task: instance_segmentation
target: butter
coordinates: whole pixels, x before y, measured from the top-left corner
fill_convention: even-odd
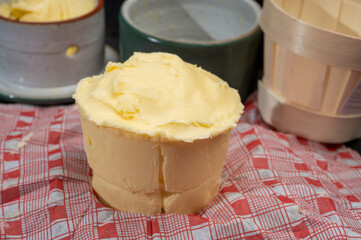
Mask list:
[[[211,137],[235,127],[243,109],[238,92],[234,89],[230,88],[226,82],[199,67],[185,62],[175,55],[164,53],[136,53],[124,63],[109,63],[103,75],[83,79],[79,83],[74,97],[79,105],[83,108],[87,117],[98,125],[122,129],[139,134],[144,134],[158,139],[177,140],[188,142],[192,142],[196,139],[205,139]]]
[[[133,192],[127,189],[122,188],[109,182],[104,180],[100,177],[95,174],[92,179],[92,185],[100,200],[106,205],[113,208],[120,209],[124,211],[131,212],[153,214],[158,214],[162,213],[162,202],[161,191],[159,190],[149,193]]]
[[[73,57],[78,51],[78,47],[74,45],[69,47],[68,47],[66,51],[66,56],[71,57]]]
[[[238,93],[219,78],[200,68],[184,62],[177,56],[165,53],[137,53],[123,64],[109,63],[104,74],[81,80],[74,96],[80,112],[84,146],[89,164],[93,171],[92,185],[99,198],[104,204],[124,211],[150,214],[169,213],[177,213],[194,214],[205,208],[218,192],[219,183],[227,151],[231,128],[235,126],[243,109]]]
[[[97,194],[99,199],[107,206],[129,212],[152,214],[160,214],[164,212],[168,213],[193,214],[198,212],[208,205],[211,200],[217,195],[219,186],[220,176],[216,175],[198,187],[183,192],[177,193],[166,192],[168,193],[162,193],[160,189],[151,193],[143,193],[133,192],[115,185],[104,180],[96,175],[94,175],[92,181],[92,185]]]
[[[194,214],[199,212],[205,208],[214,198],[218,192],[220,179],[220,175],[216,174],[211,178],[200,185],[196,187],[189,190],[177,193],[173,193],[167,192],[163,194],[162,203],[163,211],[167,213],[190,214]]]
[[[46,22],[61,21],[70,19],[78,17],[84,15],[93,10],[96,6],[96,0],[19,0],[17,1],[9,1],[8,3],[4,3],[0,5],[0,16],[14,20],[17,20],[25,22]]]
[[[141,136],[136,135],[116,129],[101,127],[83,117],[85,113],[79,108],[82,116],[81,121],[83,132],[83,137],[84,147],[87,154],[87,158],[90,166],[93,170],[93,175],[97,175],[106,181],[111,182],[115,185],[136,192],[150,193],[159,188],[159,150],[156,144]]]

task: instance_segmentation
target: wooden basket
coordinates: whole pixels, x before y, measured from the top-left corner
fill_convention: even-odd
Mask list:
[[[259,93],[259,98],[263,100],[259,102],[259,107],[264,120],[278,129],[317,141],[332,143],[341,143],[361,136],[361,0],[266,0],[260,21],[260,25],[265,33],[264,70],[264,76]],[[295,109],[292,113],[298,115],[291,118],[281,118],[278,111],[282,108],[285,112]],[[271,108],[271,102],[277,102],[277,111]],[[346,129],[345,124],[353,129]]]

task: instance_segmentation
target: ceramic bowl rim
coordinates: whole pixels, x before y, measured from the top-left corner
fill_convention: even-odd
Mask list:
[[[129,14],[125,11],[133,4],[138,0],[126,0],[122,5],[120,9],[119,16],[119,20],[124,22],[127,26],[139,35],[147,39],[152,42],[169,45],[176,45],[188,47],[195,47],[199,46],[200,47],[217,46],[226,45],[241,41],[246,38],[253,35],[260,30],[259,23],[259,19],[261,15],[261,6],[254,0],[242,0],[245,2],[253,9],[256,15],[257,20],[253,27],[246,32],[242,34],[235,37],[222,40],[204,41],[194,41],[188,40],[184,41],[171,39],[157,36],[153,34],[149,34],[145,32],[134,24],[133,22],[129,21]]]

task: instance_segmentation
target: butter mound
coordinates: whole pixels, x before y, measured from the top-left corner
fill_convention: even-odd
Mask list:
[[[85,118],[83,110],[79,107],[83,132],[83,140],[88,162],[93,171],[92,185],[100,200],[106,205],[123,211],[150,214],[171,213],[194,214],[206,207],[213,198],[217,195],[222,171],[227,152],[230,130],[209,139],[201,139],[190,143],[177,141],[161,142],[117,129],[99,126]]]
[[[108,63],[104,74],[80,80],[74,97],[80,113],[84,147],[88,162],[93,171],[92,185],[99,198],[106,205],[124,211],[149,214],[172,213],[195,214],[207,206],[217,194],[228,146],[231,129],[235,126],[243,110],[238,93],[219,78],[200,68],[184,62],[175,55],[164,53],[136,53],[124,64]]]
[[[61,21],[70,19],[78,17],[84,15],[93,10],[96,6],[96,0],[19,0],[6,3],[0,4],[0,16],[14,20],[17,20],[25,22],[46,22]]]
[[[236,124],[243,110],[238,92],[234,89],[230,88],[226,82],[201,68],[185,62],[176,55],[165,53],[135,53],[130,59],[123,63],[109,63],[103,75],[83,79],[79,83],[74,97],[90,120],[101,126],[113,127],[161,139],[176,140],[191,142],[195,140],[208,138],[233,128]]]

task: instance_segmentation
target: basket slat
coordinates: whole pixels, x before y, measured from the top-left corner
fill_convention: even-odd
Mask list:
[[[293,0],[291,1],[287,0],[283,0],[282,4],[279,3],[279,7],[280,6],[288,13],[293,16],[297,18],[301,15],[304,2],[304,0]]]
[[[266,36],[264,36],[264,71],[265,79],[264,77],[265,83],[265,84],[271,87],[272,85],[273,79],[273,75],[275,51],[275,44],[271,39]]]
[[[345,87],[343,91],[340,91],[342,94],[341,100],[339,105],[338,108],[337,113],[340,113],[340,111],[343,106],[346,102],[354,89],[358,84],[361,80],[361,72],[356,71],[352,71],[349,76],[345,85]]]
[[[359,71],[353,71],[349,69],[340,68],[320,63],[311,59],[298,55],[279,45],[268,38],[265,38],[265,68],[264,83],[274,91],[278,95],[286,99],[287,102],[308,109],[335,116],[340,114],[340,110],[352,92],[355,87],[361,80],[361,75]]]
[[[351,71],[347,69],[345,69],[334,67],[330,67],[328,74],[328,75],[325,80],[325,83],[322,106],[321,107],[320,112],[332,115],[336,115],[337,113],[338,107],[339,107],[342,95],[341,92],[343,88],[344,90]]]
[[[324,78],[326,71],[327,66],[307,58],[298,55],[291,52],[288,56],[292,56],[292,59],[289,59],[289,63],[293,63],[289,70],[290,72],[290,78],[282,80],[285,82],[282,95],[291,103],[297,105],[316,111],[320,109],[322,97],[323,86]]]
[[[361,1],[351,0],[344,0],[342,6],[342,10],[340,16],[339,23],[337,27],[336,31],[341,33],[357,37],[361,37]]]
[[[302,13],[299,18],[316,26],[329,30],[335,31],[338,24],[338,20],[340,12],[340,9],[342,1],[340,0],[304,0],[304,4],[303,6]],[[288,2],[293,2],[292,0]]]

